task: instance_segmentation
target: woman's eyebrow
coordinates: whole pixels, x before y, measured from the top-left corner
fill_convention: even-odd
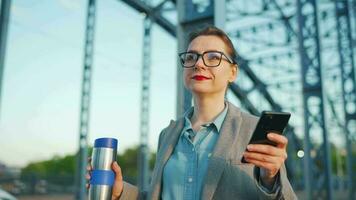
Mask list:
[[[200,53],[197,51],[193,50],[189,50],[186,52],[193,53]]]
[[[220,52],[224,52],[225,51],[214,49],[207,49],[209,50],[205,50],[205,51],[201,53],[208,52],[216,51]],[[200,53],[198,51],[194,50],[189,50],[186,52],[193,53]]]

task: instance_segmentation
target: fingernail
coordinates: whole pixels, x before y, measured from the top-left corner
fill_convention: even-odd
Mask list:
[[[253,145],[248,145],[247,148],[249,150],[251,150],[252,146]]]

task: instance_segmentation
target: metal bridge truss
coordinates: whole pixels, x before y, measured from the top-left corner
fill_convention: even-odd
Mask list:
[[[355,127],[355,92],[354,59],[355,36],[356,30],[355,19],[356,1],[330,1],[300,0],[296,2],[291,0],[254,0],[248,1],[226,0],[226,22],[225,29],[232,38],[239,54],[240,75],[236,83],[231,85],[230,90],[238,99],[242,107],[254,114],[259,114],[262,109],[281,110],[292,111],[293,117],[287,135],[290,141],[288,165],[294,187],[298,189],[306,187],[307,199],[322,198],[331,199],[333,190],[343,188],[342,180],[347,180],[350,200],[355,194],[352,177],[352,167],[354,163],[351,150],[356,138]],[[152,20],[174,37],[177,37],[176,29],[178,25],[176,0],[155,1],[148,5],[145,1],[133,0],[121,0],[139,12],[149,15]],[[331,173],[330,148],[337,148],[337,156],[344,156],[346,150],[348,165],[347,170],[340,169],[341,175]],[[210,1],[193,1],[197,9],[204,9]],[[333,143],[329,143],[336,138],[344,138]],[[304,138],[304,145],[302,143],[300,138]],[[318,189],[319,193],[311,192]],[[297,151],[301,158],[297,158]],[[333,182],[336,188],[331,185]]]
[[[356,0],[251,0],[247,1],[233,0],[226,0],[226,13],[225,29],[231,37],[239,54],[240,77],[230,88],[230,94],[238,100],[243,108],[254,114],[259,114],[261,110],[289,111],[293,113],[291,125],[286,132],[290,142],[288,150],[290,155],[287,164],[292,184],[295,189],[305,189],[307,199],[333,199],[333,191],[347,189],[349,199],[355,199],[355,180],[354,176],[355,159],[352,151],[355,147],[356,131],[355,47],[356,43]],[[146,14],[144,39],[145,47],[143,53],[146,57],[142,70],[142,108],[141,133],[143,139],[148,137],[149,69],[150,28],[152,23],[156,23],[173,37],[177,37],[177,28],[180,22],[177,18],[177,0],[150,0],[150,4],[142,0],[120,0],[139,12]],[[89,0],[88,5],[81,104],[79,145],[80,149],[80,176],[77,180],[78,188],[77,199],[85,199],[84,180],[87,141],[90,102],[91,72],[93,53],[95,16],[95,0]],[[2,0],[1,4],[0,27],[2,28],[0,34],[0,92],[5,51],[6,37],[10,0]],[[147,177],[147,143],[141,141],[141,164],[140,173]],[[212,4],[213,0],[191,0],[192,7],[201,13]],[[331,165],[331,156],[332,152],[337,160],[346,159],[348,165],[343,168],[338,160],[335,167]],[[145,188],[148,178],[139,177],[140,187]]]
[[[238,61],[241,71],[246,75],[241,75],[249,78],[249,82],[253,84],[249,89],[244,89],[240,87],[237,83],[232,84],[230,88],[232,92],[240,101],[242,106],[252,113],[258,115],[261,110],[256,108],[253,102],[247,97],[251,94],[255,92],[260,94],[266,103],[268,107],[267,108],[272,110],[281,111],[282,107],[273,99],[265,84],[261,81],[250,67],[249,62],[241,57],[240,56]],[[177,36],[175,23],[178,23],[175,21],[171,22],[166,18],[164,17],[163,13],[167,12],[166,15],[176,15],[175,10],[175,6],[173,1],[164,1],[160,3],[154,7],[148,5],[143,1],[136,1],[122,0],[126,3],[134,8],[140,12],[150,15],[152,20],[159,25],[174,37]],[[302,149],[302,147],[295,134],[292,126],[288,130],[288,137],[290,140],[290,146],[289,150],[291,154],[296,155],[296,151]],[[291,170],[295,168],[295,164],[288,163],[288,169]],[[293,162],[293,159],[287,160]],[[291,175],[295,173],[290,172]],[[166,9],[168,11],[163,11]]]

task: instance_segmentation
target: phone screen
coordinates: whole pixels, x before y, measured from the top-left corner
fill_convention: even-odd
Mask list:
[[[267,134],[270,132],[279,133],[277,134],[282,134],[288,123],[291,113],[281,112],[263,111],[261,116],[258,122],[252,137],[249,143],[252,144],[265,144],[276,145],[275,143],[267,139]]]
[[[272,132],[280,134],[283,134],[285,128],[287,127],[289,119],[291,115],[290,113],[282,112],[263,111],[261,116],[257,124],[250,141],[249,144],[266,144],[276,146],[276,144],[268,139],[267,136],[268,133]],[[240,162],[247,163],[244,159],[244,156]]]

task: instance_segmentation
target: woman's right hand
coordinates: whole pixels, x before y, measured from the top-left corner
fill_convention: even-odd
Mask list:
[[[119,199],[120,196],[123,190],[123,179],[121,169],[117,162],[115,160],[112,165],[112,170],[114,171],[115,175],[115,179],[112,191],[112,199],[114,200]],[[86,188],[89,189],[90,187],[89,180],[90,182],[91,176],[92,167],[91,164],[91,158],[88,158],[88,162],[87,169],[86,180],[89,182],[86,184]]]

